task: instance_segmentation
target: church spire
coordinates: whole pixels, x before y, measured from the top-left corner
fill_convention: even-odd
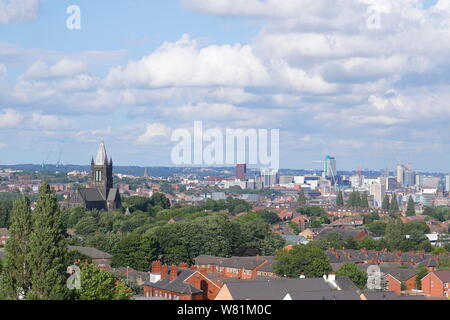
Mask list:
[[[95,165],[102,165],[107,164],[107,156],[104,140],[102,139],[99,146],[97,153],[96,159],[95,161]]]

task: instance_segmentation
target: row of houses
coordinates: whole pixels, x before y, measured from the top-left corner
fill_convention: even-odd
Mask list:
[[[416,300],[423,299],[427,296],[434,297],[449,297],[450,271],[435,271],[430,273],[422,279],[423,295],[401,296],[397,290],[379,291],[359,291],[348,277],[340,277],[332,274],[321,278],[290,278],[268,277],[238,278],[232,270],[227,270],[231,273],[229,278],[218,278],[215,271],[217,271],[212,264],[196,265],[189,267],[185,264],[178,266],[171,266],[163,265],[158,261],[153,263],[152,273],[148,281],[144,281],[144,295],[139,299],[190,300],[396,300],[411,299]],[[209,262],[203,257],[199,257],[204,263]],[[411,278],[410,282],[415,282],[415,278]],[[388,281],[392,282],[396,281],[389,278]],[[233,266],[236,270],[238,265]],[[249,269],[253,265],[248,265]]]

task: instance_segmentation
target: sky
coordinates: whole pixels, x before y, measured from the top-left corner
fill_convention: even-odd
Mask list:
[[[319,169],[326,155],[335,156],[339,170],[394,168],[399,161],[421,171],[450,172],[450,54],[450,2],[446,0],[148,0],[0,0],[0,164],[43,163],[89,164],[97,149],[100,139],[104,139],[108,153],[118,165],[171,166],[172,134],[176,129],[192,129],[195,121],[202,121],[205,128],[234,129],[280,129],[280,167],[297,169]],[[80,29],[69,29],[66,24],[71,15],[66,9],[72,4],[80,7]]]

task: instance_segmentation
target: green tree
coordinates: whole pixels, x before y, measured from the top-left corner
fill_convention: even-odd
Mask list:
[[[274,263],[273,267],[277,275],[293,278],[297,278],[302,274],[306,277],[320,277],[332,271],[329,258],[322,249],[314,245],[308,244],[309,245],[295,246],[290,250],[279,250],[275,255],[276,262]]]
[[[345,244],[344,245],[346,249],[357,249],[358,247],[358,242],[351,236],[350,236],[345,240]]]
[[[126,286],[123,282],[119,280],[110,272],[101,270],[93,264],[81,265],[81,288],[76,291],[79,300],[129,300],[132,295],[132,290]]]
[[[435,248],[432,252],[432,254],[437,255],[446,255],[448,254],[447,250],[443,247],[439,247]]]
[[[406,216],[414,216],[416,215],[415,208],[415,203],[411,195],[408,200],[407,208],[406,212]]]
[[[367,236],[365,237],[359,241],[358,242],[358,249],[376,250],[376,241],[371,237]]]
[[[28,295],[29,299],[52,300],[64,300],[67,296],[66,277],[65,275],[67,266],[64,265],[67,253],[67,245],[65,241],[60,209],[57,201],[55,192],[51,189],[48,183],[43,183],[39,190],[39,197],[33,215],[33,226],[29,244],[29,254],[28,258],[31,269],[31,290]]]
[[[12,206],[12,202],[10,201],[0,201],[0,228],[9,228],[10,222],[10,218]]]
[[[359,191],[356,191],[355,196],[354,203],[354,207],[360,207],[362,206],[361,201],[361,195]]]
[[[399,206],[398,202],[397,195],[395,192],[392,196],[392,197],[390,205],[390,210],[395,211],[399,211]]]
[[[14,202],[12,212],[10,229],[11,237],[7,242],[3,273],[1,277],[1,287],[5,297],[11,300],[16,300],[24,298],[30,290],[31,286],[30,273],[30,268],[28,258],[29,249],[28,244],[32,228],[32,216],[29,199],[25,197],[21,197]]]
[[[112,265],[115,267],[126,267],[128,266],[136,270],[143,271],[150,271],[151,262],[158,258],[159,250],[159,246],[157,240],[152,236],[140,236],[136,234],[131,234],[121,239],[121,240],[115,247],[113,251]]]
[[[289,222],[288,224],[290,229],[296,234],[299,234],[300,232],[300,230],[297,224],[293,222]]]
[[[155,193],[151,196],[150,201],[153,207],[158,206],[164,209],[169,209],[170,207],[170,201],[164,194],[160,193]]]
[[[358,268],[355,264],[350,262],[347,262],[342,264],[339,268],[336,273],[337,276],[345,276],[349,277],[356,286],[361,290],[365,288],[367,283],[367,273],[359,269]]]
[[[408,235],[410,235],[414,233],[422,234],[426,234],[430,233],[430,229],[428,225],[424,222],[420,221],[415,221],[411,222],[408,222],[404,224],[404,233]]]
[[[422,266],[418,268],[417,267],[416,284],[415,282],[416,288],[416,289],[421,290],[421,281],[428,273],[428,271],[426,267]]]
[[[301,190],[298,198],[298,203],[299,201],[300,205],[306,205],[307,201],[307,198],[305,194],[304,190]]]
[[[326,250],[332,248],[344,248],[345,246],[345,242],[341,234],[336,231],[331,231],[323,237],[315,240],[314,241],[313,243],[318,246],[324,250]]]
[[[390,207],[390,203],[389,196],[386,194],[383,200],[382,205],[382,209],[384,210],[388,210],[392,209]]]
[[[382,236],[385,234],[386,230],[387,223],[380,221],[375,221],[367,225],[367,229],[372,232],[376,235],[378,236]]]
[[[363,192],[361,196],[360,204],[361,208],[369,208],[369,205],[367,192]]]
[[[340,190],[338,193],[336,200],[336,205],[339,207],[343,207],[344,205],[344,200],[342,191]]]
[[[404,238],[403,229],[403,225],[400,220],[396,222],[398,223],[388,223],[386,227],[386,230],[384,238],[386,240],[388,247],[388,249],[392,251],[399,248],[401,244],[405,237]]]
[[[447,257],[440,257],[437,268],[440,270],[450,270],[450,259],[447,255]]]
[[[88,235],[93,233],[98,230],[97,221],[94,217],[90,216],[86,216],[86,217],[81,218],[75,226],[76,232],[79,235]]]

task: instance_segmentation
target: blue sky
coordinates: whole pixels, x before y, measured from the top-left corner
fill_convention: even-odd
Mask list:
[[[449,92],[450,66],[450,6],[445,0],[333,0],[180,0],[158,1],[132,0],[125,1],[87,0],[0,0],[0,164],[56,162],[60,151],[63,163],[87,164],[101,137],[105,139],[108,151],[118,164],[147,166],[172,165],[170,155],[174,143],[170,141],[171,132],[178,128],[192,128],[194,120],[202,120],[207,128],[279,128],[281,132],[281,167],[314,169],[322,167],[317,161],[329,153],[337,158],[339,169],[394,167],[397,162],[410,162],[417,170],[450,171],[448,127],[450,122]],[[68,5],[78,5],[81,10],[81,30],[67,30]],[[379,20],[379,28],[371,29],[367,20],[374,14]]]

